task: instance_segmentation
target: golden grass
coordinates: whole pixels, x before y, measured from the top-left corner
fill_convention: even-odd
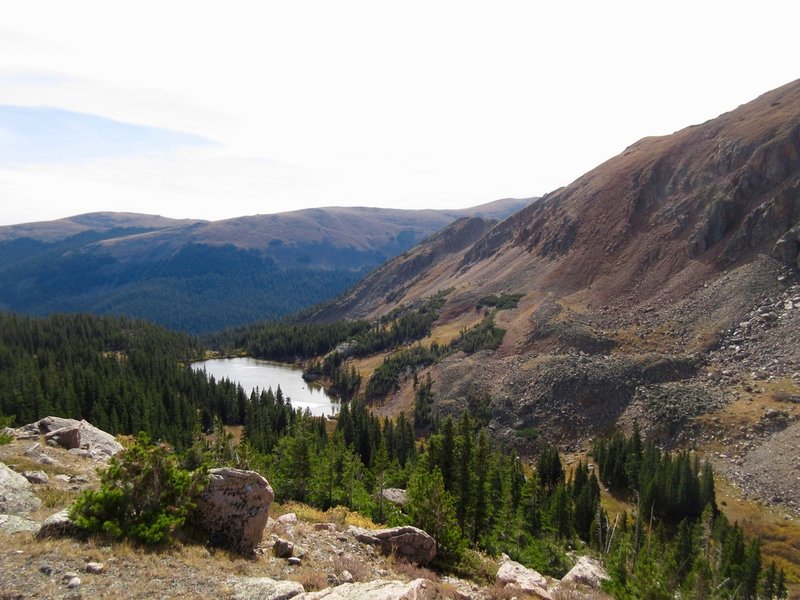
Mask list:
[[[735,488],[724,479],[716,478],[717,501],[724,513],[731,522],[738,522],[747,535],[761,538],[762,564],[767,565],[773,560],[786,571],[788,581],[794,584],[800,583],[800,523],[795,519],[787,520],[777,511],[741,497]]]
[[[376,368],[382,364],[385,358],[391,354],[391,352],[384,352],[369,356],[364,358],[348,359],[347,364],[349,365],[353,364],[362,377],[362,381],[366,382],[372,374]]]
[[[317,591],[327,588],[329,586],[325,572],[317,568],[305,565],[300,567],[295,571],[288,575],[288,579],[299,582],[303,587],[306,592]]]
[[[299,521],[314,523],[334,523],[341,526],[355,526],[367,529],[378,529],[382,527],[359,513],[342,506],[338,506],[324,511],[299,502],[290,501],[282,504],[273,503],[270,514],[274,518],[292,512],[296,514]]]
[[[42,501],[43,508],[50,509],[62,509],[74,502],[79,494],[77,490],[58,488],[44,485],[34,487],[34,492]]]

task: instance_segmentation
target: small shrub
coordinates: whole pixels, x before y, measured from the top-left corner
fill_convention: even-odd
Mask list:
[[[300,583],[306,591],[318,591],[328,587],[327,577],[324,571],[312,567],[304,566],[297,571],[291,574],[289,578]]]
[[[142,433],[137,436],[135,443],[112,458],[108,466],[101,475],[101,485],[99,490],[89,490],[82,493],[70,511],[70,516],[78,527],[91,534],[105,534],[113,538],[128,538],[147,545],[157,545],[171,542],[174,531],[183,525],[190,510],[194,508],[193,499],[206,483],[201,471],[191,472],[178,468],[175,456],[165,445],[152,443],[147,435]]]
[[[348,571],[356,582],[368,581],[372,579],[373,574],[363,561],[352,556],[344,555],[333,557],[333,566],[334,570],[337,575],[344,571]]]
[[[0,445],[10,444],[9,443],[14,440],[14,436],[9,434],[3,433],[2,430],[7,427],[11,427],[12,424],[15,418],[13,415],[8,416],[0,416]]]

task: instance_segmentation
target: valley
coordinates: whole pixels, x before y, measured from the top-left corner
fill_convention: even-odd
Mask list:
[[[431,567],[471,598],[500,598],[511,589],[487,590],[508,557],[548,576],[540,597],[713,598],[779,598],[783,593],[767,582],[781,572],[791,598],[800,590],[800,82],[796,80],[718,117],[667,136],[641,140],[565,187],[532,201],[504,201],[456,213],[322,209],[214,223],[166,221],[158,217],[98,215],[0,230],[6,308],[41,313],[81,310],[142,316],[204,337],[189,337],[128,317],[2,315],[0,416],[16,415],[18,426],[56,413],[90,420],[116,436],[146,432],[169,443],[187,471],[204,464],[248,468],[266,475],[279,505],[310,512],[344,510],[370,519],[372,525],[418,526],[433,536],[439,552]],[[220,384],[185,366],[209,351],[291,363],[342,398],[336,419],[320,419],[264,389],[255,394],[234,383]],[[576,552],[601,559],[610,581],[600,590],[570,597],[559,582],[577,561]],[[384,501],[387,488],[407,491],[407,505]],[[267,306],[257,294],[286,303]]]

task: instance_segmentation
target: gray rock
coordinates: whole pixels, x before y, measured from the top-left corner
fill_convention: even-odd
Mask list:
[[[31,484],[26,478],[12,470],[3,463],[0,463],[0,513],[4,514],[19,515],[26,514],[38,510],[41,506],[41,500],[33,494]]]
[[[600,563],[586,556],[581,556],[574,566],[562,579],[562,583],[585,585],[599,591],[602,581],[611,579]]]
[[[49,483],[49,477],[45,472],[40,470],[34,471],[25,471],[21,474],[31,483],[36,484],[45,484]]]
[[[293,556],[294,552],[294,546],[292,542],[280,538],[275,541],[273,548],[273,554],[278,558],[288,558]]]
[[[48,444],[59,446],[66,449],[73,449],[80,448],[81,444],[81,433],[80,424],[70,427],[64,427],[50,432],[45,435],[45,438]]]
[[[404,506],[407,502],[407,497],[406,490],[397,488],[388,488],[383,490],[383,498],[388,501],[399,506]]]
[[[35,533],[40,527],[39,523],[26,518],[14,515],[0,514],[0,531],[10,534],[22,532],[26,532]]]
[[[291,581],[277,581],[267,577],[249,577],[235,580],[232,585],[233,591],[232,600],[287,600],[295,597],[303,593],[304,589],[299,582]]]
[[[348,570],[344,570],[338,575],[337,579],[342,583],[350,583],[354,582],[354,577]]]
[[[292,556],[287,559],[288,564],[294,566],[298,566],[302,564],[302,560],[300,557]]]
[[[104,563],[94,562],[88,562],[85,567],[85,572],[95,574],[100,574],[104,572],[105,568]]]
[[[104,460],[122,450],[123,448],[112,435],[99,429],[86,421],[49,416],[38,421],[24,426],[16,430],[17,439],[32,439],[44,434],[48,440],[68,449],[85,449],[90,457],[100,460]]]
[[[76,589],[80,587],[81,583],[81,579],[78,577],[73,577],[67,582],[66,587],[69,589]]]
[[[524,593],[547,600],[552,600],[552,596],[547,589],[547,581],[541,574],[514,561],[510,560],[508,556],[504,555],[496,576],[496,583],[501,586],[511,587],[519,590]]]
[[[283,524],[296,524],[298,521],[296,514],[297,513],[292,512],[279,516],[276,521]]]
[[[375,530],[368,530],[351,526],[348,531],[354,535],[359,542],[378,546],[381,552],[386,555],[395,555],[405,560],[419,564],[426,564],[436,557],[436,544],[434,539],[423,530],[410,526],[406,526]]]
[[[68,515],[68,509],[64,509],[46,518],[36,535],[39,539],[47,538],[68,537],[76,534],[79,530]]]
[[[409,582],[379,580],[360,583],[347,583],[315,592],[304,593],[296,598],[300,600],[362,600],[366,598],[373,600],[444,600],[449,597],[433,582],[425,579],[417,579]]]
[[[274,495],[272,489],[266,479],[256,472],[229,468],[218,468],[209,470],[209,483],[198,499],[195,520],[196,524],[207,532],[212,543],[251,555],[261,541]]]

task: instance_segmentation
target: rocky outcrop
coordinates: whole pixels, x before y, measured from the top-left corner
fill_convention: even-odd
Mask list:
[[[102,460],[110,457],[123,449],[122,445],[117,442],[113,435],[99,429],[86,421],[49,416],[30,424],[24,426],[16,430],[15,434],[18,439],[32,439],[44,435],[49,443],[68,449],[76,450],[82,455],[90,458]]]
[[[383,490],[382,496],[385,500],[399,506],[404,506],[407,502],[407,495],[406,490],[397,488],[387,488]]]
[[[496,577],[496,585],[513,588],[518,590],[523,593],[529,594],[537,598],[548,600],[552,600],[552,595],[548,592],[546,579],[541,574],[534,570],[526,567],[512,560],[507,556],[503,554],[503,559],[498,570]]]
[[[12,470],[4,464],[0,462],[0,514],[6,514],[19,515],[29,513],[39,509],[41,506],[41,500],[33,494],[31,484],[26,478]]]
[[[349,530],[358,541],[377,546],[384,555],[393,555],[417,564],[425,564],[433,560],[436,555],[436,541],[423,530],[410,526],[397,527],[375,530],[368,530],[351,526]]]
[[[266,479],[256,472],[229,468],[210,469],[208,485],[198,499],[194,519],[195,523],[207,532],[212,543],[246,554],[252,553],[261,541],[274,495],[273,491]]]
[[[608,574],[599,562],[587,556],[581,556],[573,567],[562,579],[562,583],[577,585],[584,585],[599,591],[602,581],[611,579]]]
[[[249,577],[236,580],[232,585],[233,589],[232,600],[286,600],[296,597],[304,592],[304,588],[299,582],[291,581],[279,581],[266,577]]]
[[[40,525],[38,522],[22,517],[14,515],[0,514],[0,531],[10,534],[24,532],[34,533],[39,529]]]
[[[434,582],[424,579],[416,579],[407,583],[399,581],[387,581],[381,580],[359,583],[349,583],[311,593],[305,593],[296,597],[301,600],[361,600],[367,598],[374,600],[443,600],[448,597]]]

